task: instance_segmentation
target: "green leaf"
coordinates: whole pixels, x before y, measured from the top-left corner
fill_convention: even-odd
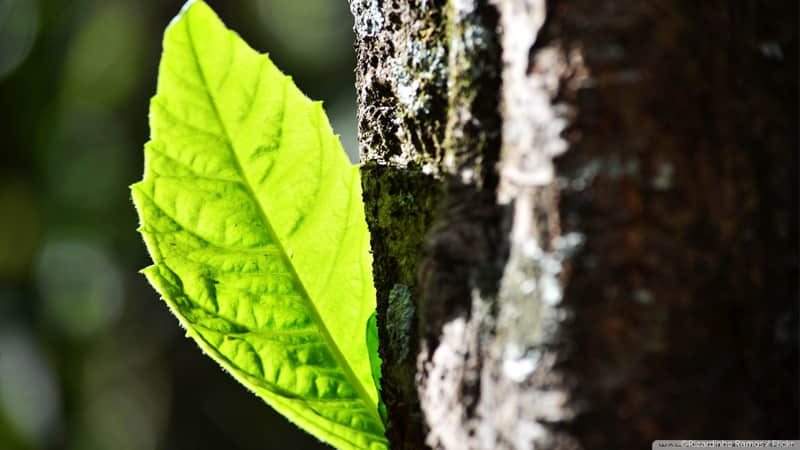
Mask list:
[[[376,388],[380,391],[381,387],[380,381],[382,376],[381,371],[382,360],[379,354],[379,340],[377,324],[377,313],[373,312],[368,320],[366,333],[366,337],[369,354],[373,380]],[[387,420],[387,412],[386,407],[382,399],[379,399],[378,409],[384,426]]]
[[[150,105],[151,140],[145,145],[145,178],[131,187],[133,198],[141,220],[140,230],[155,264],[142,270],[201,348],[247,387],[281,413],[316,436],[339,448],[387,448],[364,329],[375,308],[368,235],[363,208],[358,168],[350,164],[319,103],[311,101],[263,55],[257,53],[224,25],[204,2],[189,2],[165,31],[157,92]]]

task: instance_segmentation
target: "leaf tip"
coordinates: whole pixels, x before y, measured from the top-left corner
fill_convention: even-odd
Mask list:
[[[187,0],[179,12],[170,22],[168,26],[170,26],[182,19],[182,18],[189,10],[195,3],[205,4],[202,0]]]

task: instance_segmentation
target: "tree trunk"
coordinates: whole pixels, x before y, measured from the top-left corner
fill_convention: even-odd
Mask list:
[[[388,436],[393,448],[578,449],[647,448],[654,439],[729,439],[800,438],[798,404],[797,2],[590,0],[350,0],[356,31],[359,136],[365,202],[372,241],[383,369],[382,395],[388,409]],[[413,308],[403,302],[410,292]]]

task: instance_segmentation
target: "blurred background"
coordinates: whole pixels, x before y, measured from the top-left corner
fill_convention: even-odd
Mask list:
[[[184,1],[166,0],[0,0],[0,307],[0,450],[58,449],[93,450],[327,448],[297,428],[235,382],[186,338],[164,303],[137,271],[150,263],[140,236],[128,186],[142,177],[143,146],[149,135],[147,121],[148,99],[154,94],[163,30]],[[355,104],[352,20],[346,0],[271,0],[207,1],[225,22],[260,52],[268,51],[274,62],[311,98],[323,101],[347,151],[355,152]]]

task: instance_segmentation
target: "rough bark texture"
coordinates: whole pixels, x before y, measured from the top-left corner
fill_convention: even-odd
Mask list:
[[[388,409],[388,436],[394,448],[645,449],[653,439],[752,438],[799,438],[798,387],[797,2],[592,0],[578,1],[510,0],[350,0],[357,31],[359,128],[365,203],[372,236],[383,369],[382,394]],[[390,299],[395,284],[409,286],[417,312],[408,349],[399,349]]]

